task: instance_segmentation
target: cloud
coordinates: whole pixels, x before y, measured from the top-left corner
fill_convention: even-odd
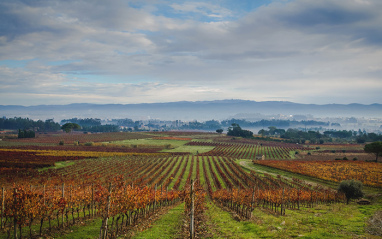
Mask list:
[[[174,3],[170,5],[175,11],[182,13],[195,13],[200,14],[207,17],[221,19],[228,17],[230,17],[232,14],[230,10],[220,6],[205,2],[184,2],[180,4]]]
[[[159,102],[185,100],[207,100],[231,98],[239,98],[251,100],[274,99],[285,99],[309,103],[352,102],[356,101],[370,103],[372,97],[374,103],[380,94],[374,89],[381,89],[382,56],[381,3],[377,0],[315,1],[311,0],[277,1],[255,9],[242,16],[237,15],[238,11],[229,8],[220,1],[209,1],[205,2],[152,0],[142,1],[88,1],[84,0],[52,1],[35,1],[7,0],[0,3],[0,89],[2,93],[11,92],[25,98],[26,104],[42,95],[44,100],[51,95],[53,101],[60,98],[61,102],[73,100],[79,102],[87,98],[91,101],[116,102],[120,99],[122,103],[139,102]],[[28,61],[27,65],[16,68],[7,65],[6,60]],[[341,97],[333,97],[335,92],[341,92]],[[73,98],[65,97],[73,93]]]

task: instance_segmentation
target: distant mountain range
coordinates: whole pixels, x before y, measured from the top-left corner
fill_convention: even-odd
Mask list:
[[[159,103],[125,104],[89,104],[85,103],[62,105],[15,106],[9,105],[0,105],[0,116],[4,116],[8,118],[15,117],[29,118],[35,120],[39,119],[44,120],[53,118],[57,122],[63,119],[78,118],[122,119],[123,118],[129,118],[135,120],[155,119],[166,120],[197,120],[201,121],[214,119],[219,120],[229,119],[236,116],[243,115],[254,115],[259,118],[262,115],[311,115],[315,117],[351,117],[382,118],[382,104],[373,104],[369,105],[357,104],[328,104],[324,105],[310,104],[304,104],[281,101],[269,101],[261,102],[241,100],[218,100],[216,101],[199,101],[193,102],[183,101],[179,102]]]

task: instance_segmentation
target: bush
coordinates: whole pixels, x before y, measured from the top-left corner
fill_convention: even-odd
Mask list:
[[[355,158],[354,156],[353,161],[357,161],[358,160],[356,156]]]
[[[347,161],[349,159],[347,157],[343,157],[343,159],[341,159]]]
[[[59,145],[64,145],[64,141],[61,140],[59,143]]]
[[[361,198],[364,194],[362,190],[363,186],[362,182],[355,180],[345,180],[340,182],[338,189],[338,192],[341,192],[345,194],[347,200],[347,204],[349,204],[350,199],[354,199]]]
[[[316,150],[319,150],[320,148],[321,147],[316,147]]]

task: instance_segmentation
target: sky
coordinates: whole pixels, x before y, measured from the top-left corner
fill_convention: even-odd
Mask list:
[[[310,104],[343,104],[358,103],[365,104],[382,103],[382,0],[205,0],[201,1],[137,0],[0,0],[0,105],[22,105],[26,106],[46,104],[60,105],[74,103],[125,104],[236,99],[259,101],[287,101]]]

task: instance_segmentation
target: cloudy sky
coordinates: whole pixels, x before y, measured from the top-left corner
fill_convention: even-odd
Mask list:
[[[321,104],[340,103],[360,103],[365,104],[382,103],[382,0],[209,0],[197,1],[144,0],[0,0],[0,105],[24,105],[84,103],[117,103],[121,104],[162,102],[237,99],[261,101],[286,101]]]

